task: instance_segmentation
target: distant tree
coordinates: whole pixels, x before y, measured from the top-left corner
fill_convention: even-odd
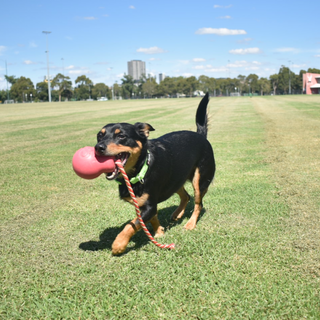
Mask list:
[[[77,84],[77,87],[75,88],[75,92],[77,99],[83,100],[88,99],[91,95],[91,89],[93,85],[93,82],[88,78],[84,75],[81,75],[83,76],[79,76],[75,81],[75,84]]]
[[[299,94],[300,93],[303,93],[303,74],[307,73],[308,72],[304,70],[300,70],[299,75],[296,75],[295,84],[294,90],[297,90]]]
[[[43,81],[36,84],[36,98],[39,100],[44,101],[48,101],[48,86],[47,82]]]
[[[36,92],[34,88],[34,86],[30,78],[26,78],[22,76],[23,77],[18,78],[12,86],[10,91],[11,93],[11,97],[19,102],[29,101],[31,100],[31,96],[29,95],[32,95],[32,97],[35,97]]]
[[[153,97],[157,92],[157,88],[158,84],[156,82],[155,78],[151,77],[149,77],[142,85],[142,92],[149,97]]]
[[[7,101],[7,94],[6,90],[0,90],[0,103],[3,103],[6,99]]]
[[[225,86],[226,94],[230,96],[230,93],[235,92],[235,88],[236,88],[238,84],[238,80],[236,79],[234,79],[228,78],[224,80]]]
[[[134,80],[132,76],[128,75],[125,74],[121,80],[122,81],[122,85],[121,85],[123,97],[127,99],[129,98],[131,99],[133,95],[133,93],[135,88],[134,87],[135,85]]]
[[[309,68],[307,72],[309,73],[313,73],[320,74],[320,69],[314,68]]]
[[[18,79],[19,78],[17,78],[14,76],[9,76],[5,75],[5,79],[12,85],[16,83]]]
[[[242,92],[244,89],[246,85],[246,76],[242,75],[238,75],[237,80],[238,78],[238,85],[240,96],[242,93]]]
[[[279,76],[278,81],[278,90],[283,94],[287,94],[289,90],[289,79],[291,79],[291,76],[292,72],[288,67],[282,66],[281,65],[278,76]]]
[[[192,97],[193,95],[193,94],[199,86],[199,83],[196,77],[192,76],[191,77],[185,78],[180,79],[180,81],[181,91],[188,96]]]
[[[70,81],[70,77],[64,75],[60,73],[58,73],[54,78],[52,82],[51,87],[57,90],[59,97],[59,102],[61,102],[61,97],[62,95],[68,99],[71,97],[72,97],[72,81]]]
[[[215,87],[215,79],[204,75],[200,75],[198,79],[198,86],[199,90],[203,91],[205,93],[214,93]]]
[[[178,92],[178,83],[181,78],[184,78],[182,77],[167,77],[159,84],[158,89],[158,95],[163,96],[175,96]]]
[[[117,100],[118,99],[121,97],[121,86],[116,82],[113,86],[113,90],[114,96]]]
[[[270,77],[269,77],[273,91],[273,94],[276,95],[277,90],[278,86],[279,76],[278,74],[273,74],[275,75],[270,75]]]
[[[221,79],[217,79],[216,84],[216,91],[218,96],[223,95],[225,93],[226,95],[226,83],[225,79],[219,78]]]
[[[258,85],[260,90],[260,94],[263,95],[265,93],[270,93],[271,88],[270,81],[266,78],[260,78],[258,81]]]
[[[107,86],[103,83],[98,83],[94,85],[92,89],[92,98],[95,99],[99,98],[100,97],[106,97],[109,99],[113,98],[112,97],[112,93],[108,86]]]
[[[252,93],[259,92],[259,88],[258,81],[259,77],[255,74],[249,74],[246,78],[246,80],[250,88],[250,92]]]

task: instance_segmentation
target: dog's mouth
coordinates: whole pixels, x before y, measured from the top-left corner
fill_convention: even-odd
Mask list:
[[[122,152],[115,156],[115,161],[116,161],[120,160],[123,167],[124,167],[127,162],[128,159],[130,155],[130,153],[126,152]],[[106,179],[111,180],[113,180],[117,178],[119,174],[119,170],[116,164],[115,170],[112,172],[106,173]]]

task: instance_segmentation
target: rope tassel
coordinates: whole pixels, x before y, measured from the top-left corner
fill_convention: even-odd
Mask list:
[[[115,162],[122,174],[126,183],[129,193],[134,203],[135,208],[137,216],[141,226],[145,233],[152,243],[161,248],[172,249],[176,248],[174,243],[173,243],[169,245],[164,245],[157,242],[153,237],[145,225],[143,221],[141,216],[141,212],[139,207],[134,193],[129,179],[124,169],[120,160],[118,160]]]

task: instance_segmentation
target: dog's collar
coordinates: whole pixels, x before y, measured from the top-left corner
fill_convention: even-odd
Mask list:
[[[148,149],[147,151],[147,156],[145,160],[144,164],[140,171],[136,176],[131,178],[130,181],[131,184],[135,184],[139,182],[142,184],[144,183],[144,178],[149,167],[150,159],[150,153]],[[122,182],[121,182],[116,179],[115,181],[120,185],[122,185]]]

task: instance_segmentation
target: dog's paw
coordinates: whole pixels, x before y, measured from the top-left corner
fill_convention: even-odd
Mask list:
[[[126,244],[125,246],[117,242],[116,244],[115,241],[112,245],[112,255],[119,255],[125,252],[126,248]]]
[[[123,236],[123,232],[119,234],[115,240],[112,245],[112,254],[115,255],[119,255],[125,252],[126,248],[128,244],[129,240],[124,234]]]
[[[165,234],[164,229],[161,225],[157,230],[154,236],[154,238],[158,238],[164,236]]]
[[[196,225],[196,222],[190,219],[186,224],[184,227],[186,230],[191,230],[195,229]]]

